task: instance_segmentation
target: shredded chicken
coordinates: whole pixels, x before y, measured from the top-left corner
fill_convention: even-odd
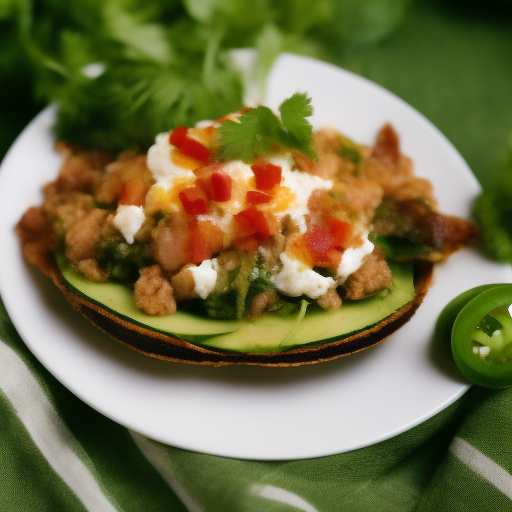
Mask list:
[[[108,204],[115,202],[119,196],[124,185],[129,179],[136,178],[141,178],[148,187],[154,183],[153,177],[146,165],[146,155],[127,152],[120,155],[116,161],[109,164],[106,168],[106,176],[98,188],[95,197],[98,202]]]
[[[43,211],[42,207],[31,207],[23,215],[16,227],[17,232],[22,242],[23,250],[28,260],[32,263],[41,267],[43,271],[47,272],[47,269],[50,264],[50,256],[57,247],[58,243],[57,237],[51,225],[48,221]]]
[[[45,215],[53,225],[58,236],[64,236],[71,228],[77,222],[85,217],[94,207],[94,201],[91,195],[86,194],[79,192],[55,193],[48,193],[48,195],[43,205],[43,210]]]

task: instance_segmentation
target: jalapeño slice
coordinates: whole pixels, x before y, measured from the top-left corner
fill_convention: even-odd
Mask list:
[[[451,347],[454,360],[461,372],[472,382],[485,387],[500,388],[512,385],[512,318],[510,313],[512,301],[512,284],[502,284],[498,285],[486,285],[466,291],[449,303],[440,315],[436,328],[436,335],[445,335],[451,326]]]

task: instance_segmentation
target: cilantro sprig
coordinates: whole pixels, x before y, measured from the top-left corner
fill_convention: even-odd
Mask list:
[[[512,147],[501,165],[494,179],[475,200],[473,207],[473,215],[480,229],[480,238],[483,249],[489,257],[501,262],[512,264]]]
[[[239,159],[245,162],[250,162],[256,158],[268,155],[276,145],[283,148],[298,150],[313,159],[318,158],[313,146],[312,127],[306,118],[314,114],[310,99],[306,93],[297,92],[289,98],[283,101],[279,107],[280,118],[267,107],[261,106],[250,109],[241,115],[237,121],[226,121],[218,128],[219,138],[219,156],[226,160]]]
[[[153,0],[82,0],[67,2],[52,0],[0,0],[0,94],[5,100],[1,110],[10,118],[1,124],[2,135],[11,134],[0,139],[0,155],[10,144],[9,140],[47,101],[58,104],[58,115],[55,130],[57,137],[85,148],[147,151],[157,133],[182,125],[191,126],[200,119],[216,119],[242,107],[243,81],[230,49],[254,47],[256,51],[254,66],[249,72],[252,83],[264,90],[265,80],[276,57],[284,51],[335,61],[345,42],[359,44],[380,39],[388,34],[402,18],[408,1],[372,0],[381,15],[378,20],[366,2],[331,0],[258,0],[254,2],[243,0],[174,0],[165,2]],[[304,133],[294,120],[285,121],[287,111],[283,108],[283,124],[296,126],[293,130],[277,130],[288,145],[302,147],[309,128],[304,124]]]

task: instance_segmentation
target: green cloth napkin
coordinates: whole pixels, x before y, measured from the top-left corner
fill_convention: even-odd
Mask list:
[[[390,440],[353,452],[314,459],[279,462],[244,461],[194,453],[153,442],[112,422],[84,404],[53,378],[26,348],[0,304],[0,512],[49,511],[151,511],[258,512],[262,511],[351,512],[384,511],[511,512],[512,504],[512,389],[488,390],[473,386],[460,400],[430,420]],[[418,109],[439,127],[456,146],[484,185],[492,180],[497,165],[512,144],[512,20],[484,11],[477,2],[417,1],[403,25],[387,42],[367,48],[354,48],[339,55],[339,64],[387,87]]]
[[[111,421],[87,406],[56,381],[30,353],[17,333],[0,302],[0,510],[7,512],[30,511],[48,512],[111,511],[269,512],[392,511],[510,512],[512,508],[512,388],[495,391],[474,387],[452,406],[426,422],[390,440],[352,452],[314,459],[272,462],[238,460],[196,453],[154,442]]]

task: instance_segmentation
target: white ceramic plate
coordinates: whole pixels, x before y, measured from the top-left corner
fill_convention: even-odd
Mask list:
[[[511,281],[509,268],[493,264],[471,250],[463,250],[435,270],[435,283],[414,318],[384,343],[355,355],[322,364],[294,368],[202,367],[161,361],[138,354],[104,336],[74,311],[50,281],[24,261],[13,227],[27,207],[41,203],[40,185],[55,178],[59,165],[50,131],[54,112],[47,108],[25,129],[4,160],[0,174],[0,238],[2,242],[2,264],[0,268],[0,290],[11,319],[29,348],[54,376],[87,404],[120,424],[161,442],[196,451],[239,458],[260,459],[285,459],[321,456],[352,450],[385,440],[422,422],[458,399],[469,387],[448,362],[432,356],[430,349],[434,323],[443,306],[458,293],[482,283]],[[439,131],[407,104],[373,83],[335,67],[303,57],[284,55],[278,60],[270,76],[266,103],[273,108],[297,90],[309,92],[316,110],[312,121],[316,127],[332,125],[358,142],[372,143],[379,127],[390,121],[400,134],[403,152],[414,159],[418,175],[428,177],[433,183],[443,212],[468,217],[471,201],[480,188],[464,161]]]

